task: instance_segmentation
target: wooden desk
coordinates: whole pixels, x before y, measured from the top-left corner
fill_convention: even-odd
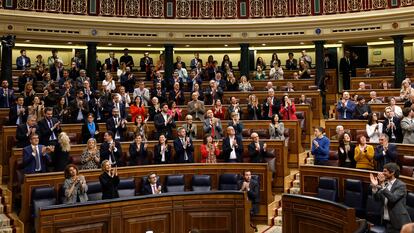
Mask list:
[[[355,214],[355,209],[342,204],[308,196],[289,194],[284,194],[282,197],[283,221],[283,233],[298,233],[321,232],[349,233],[355,231],[358,227]]]
[[[290,167],[298,167],[298,156],[303,150],[301,143],[301,129],[298,121],[284,121],[285,127],[289,129],[290,137],[288,142],[289,154],[289,161],[288,163]],[[3,176],[8,176],[9,170],[9,159],[12,153],[11,154],[12,149],[15,144],[16,126],[4,126],[2,134],[3,145],[3,149],[0,158],[4,169]],[[244,128],[249,129],[268,129],[269,121],[244,121]],[[81,128],[81,124],[62,124],[62,131],[67,133],[71,133],[78,134],[80,138]],[[194,122],[197,126],[197,130],[201,136],[200,138],[203,138],[203,126],[201,122]],[[133,123],[127,123],[128,128],[127,132],[134,132],[134,127]],[[106,130],[106,126],[104,122],[99,124],[102,133]],[[155,125],[148,123],[150,132],[155,131]],[[223,129],[225,132],[225,127],[227,127],[228,123],[226,120],[222,122]],[[176,122],[177,127],[183,125],[185,122]]]
[[[377,76],[394,76],[395,70],[394,66],[391,66],[387,67],[372,67],[370,68],[371,72]],[[405,67],[405,70],[407,75],[411,75],[414,74],[414,66],[407,66],[409,67]],[[357,68],[356,71],[356,75],[359,76],[364,76],[365,74],[365,68]]]
[[[384,80],[391,84],[393,88],[395,86],[394,81],[394,77],[392,76],[376,76],[374,77],[369,78],[363,77],[355,77],[351,78],[351,89],[358,89],[359,87],[359,83],[362,82],[371,85],[372,90],[373,89],[382,89],[380,86],[382,81],[384,81]]]
[[[247,193],[234,191],[232,192],[211,192],[204,193],[192,192],[185,193],[153,195],[137,197],[123,201],[117,200],[107,200],[75,205],[69,205],[53,206],[40,210],[39,225],[36,232],[40,233],[55,232],[64,232],[68,233],[89,232],[126,233],[131,233],[138,232],[143,233],[149,230],[156,232],[183,233],[195,228],[205,232],[230,233],[242,233],[253,232],[250,226],[250,207],[251,205],[247,199]]]
[[[241,174],[243,170],[248,169],[254,174],[259,176],[260,182],[260,205],[258,215],[254,218],[255,220],[268,223],[273,215],[273,211],[268,211],[268,207],[274,200],[271,189],[271,185],[272,175],[267,164],[226,164],[193,164],[181,165],[177,164],[167,165],[160,165],[133,167],[124,167],[118,168],[119,178],[135,178],[137,190],[140,190],[142,177],[146,176],[150,172],[155,171],[160,177],[162,185],[164,184],[165,176],[175,174],[181,174],[185,175],[185,185],[188,190],[191,186],[191,179],[194,174],[206,174],[211,176],[212,190],[217,190],[219,183],[219,176],[226,173]],[[33,174],[25,176],[25,181],[22,187],[22,209],[20,213],[19,218],[26,224],[30,221],[31,191],[34,187],[49,186],[54,187],[58,193],[64,181],[64,176],[62,171],[55,173]],[[100,170],[83,170],[79,173],[85,176],[87,182],[97,181],[99,176],[103,172]]]
[[[366,128],[367,120],[329,120],[325,121],[325,132],[327,137],[330,138],[334,135],[336,135],[336,128],[339,124],[343,126],[345,130],[347,130],[351,131],[351,135],[356,136],[356,130],[365,130]],[[357,138],[353,138],[354,141]]]
[[[317,195],[318,191],[319,178],[323,176],[328,177],[336,178],[338,181],[339,190],[338,188],[338,195],[339,199],[338,202],[344,202],[344,187],[345,179],[354,179],[361,180],[364,184],[366,189],[370,183],[370,179],[369,175],[373,171],[369,171],[360,169],[354,169],[338,167],[328,166],[302,165],[299,170],[301,179],[300,182],[302,195],[315,196]],[[414,178],[410,177],[400,176],[401,181],[406,182],[407,190],[413,192],[414,190]]]
[[[376,89],[358,90],[349,90],[350,95],[353,96],[356,94],[359,96],[363,96],[367,100],[369,100],[370,94],[368,94],[372,91],[374,91],[377,93],[377,97],[399,97],[400,95],[400,89],[397,89],[393,88],[395,89],[390,89],[386,90],[382,89]],[[387,102],[389,101],[387,100],[386,100]],[[365,101],[367,102],[369,101]]]

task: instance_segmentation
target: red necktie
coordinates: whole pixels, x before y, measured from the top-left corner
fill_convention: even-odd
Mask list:
[[[268,117],[270,117],[271,118],[273,114],[272,105],[273,107],[272,103],[270,104],[269,105],[269,112]]]
[[[211,130],[211,135],[213,139],[215,135],[215,129],[214,125],[211,125],[212,129]]]

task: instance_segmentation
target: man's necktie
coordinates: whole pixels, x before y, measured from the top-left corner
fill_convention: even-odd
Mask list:
[[[38,146],[36,146],[33,148],[35,153],[36,169],[35,167],[36,171],[40,171],[41,169],[41,163],[40,156],[37,149],[38,149]]]

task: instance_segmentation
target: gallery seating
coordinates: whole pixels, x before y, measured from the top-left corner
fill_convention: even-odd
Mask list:
[[[323,199],[336,202],[338,199],[338,186],[337,181],[335,178],[327,177],[320,177],[319,182],[318,188],[318,192],[317,197]]]

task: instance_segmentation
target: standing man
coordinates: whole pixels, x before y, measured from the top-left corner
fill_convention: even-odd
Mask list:
[[[194,151],[194,149],[192,141],[190,137],[187,137],[186,133],[186,129],[183,127],[179,127],[177,131],[178,133],[178,138],[174,139],[175,158],[176,163],[193,163],[194,161],[193,155]]]
[[[268,90],[268,96],[264,102],[262,107],[263,111],[263,118],[261,119],[270,119],[272,118],[274,114],[278,114],[280,109],[280,103],[278,99],[274,96],[275,93],[273,88],[272,88]]]
[[[199,53],[194,53],[194,57],[191,61],[190,65],[191,69],[196,69],[198,66],[198,64],[201,64],[202,67],[202,63],[203,64],[201,59],[199,57]]]
[[[100,150],[100,159],[102,163],[106,160],[108,160],[110,165],[117,166],[121,166],[120,161],[122,154],[122,148],[120,142],[113,139],[113,132],[109,131],[106,131],[104,135],[104,141],[101,145]]]
[[[188,102],[187,107],[188,105],[188,114],[190,114],[195,120],[197,119],[201,121],[205,121],[204,120],[205,109],[204,102],[197,99],[199,98],[199,93],[197,92],[193,92],[192,95],[192,101]]]
[[[349,92],[345,92],[344,91],[343,96],[338,103],[336,108],[339,115],[338,118],[339,119],[343,120],[344,119],[348,119],[348,120],[352,119],[355,109],[356,105],[355,104],[351,99],[350,101],[350,96]]]
[[[47,171],[47,163],[51,162],[50,156],[47,154],[54,151],[54,146],[45,146],[39,144],[39,136],[35,133],[30,136],[30,145],[23,148],[23,161],[24,173],[27,174],[39,173],[43,173]]]
[[[62,131],[60,126],[61,122],[56,118],[53,117],[53,108],[49,107],[48,106],[45,110],[45,115],[44,119],[40,120],[38,123],[39,128],[40,140],[41,144],[46,145],[56,145],[58,140],[58,136]]]
[[[227,126],[227,135],[228,135],[223,141],[222,152],[223,150],[223,156],[226,162],[234,163],[239,162],[243,162],[243,149],[242,138],[236,135],[233,127],[229,126],[228,128]]]
[[[204,119],[203,131],[204,129],[204,134],[209,134],[211,135],[213,139],[221,139],[222,137],[222,126],[221,122],[219,118],[215,118],[212,110],[208,110],[206,116],[207,116],[205,120]],[[234,132],[234,128],[232,126],[232,128]]]
[[[350,53],[349,51],[345,51],[345,54],[343,58],[341,58],[340,63],[340,73],[342,73],[343,85],[343,90],[348,90],[350,89],[350,85],[351,67]]]
[[[389,144],[389,137],[385,134],[381,134],[379,140],[380,145],[378,145],[375,149],[374,159],[377,161],[377,171],[383,171],[384,165],[391,162],[395,162],[397,158],[397,149],[395,144]]]
[[[312,142],[312,148],[311,152],[314,157],[315,160],[314,164],[317,165],[327,165],[327,164],[329,157],[329,150],[330,142],[328,138],[323,135],[323,128],[321,127],[315,127],[314,132],[315,139]]]
[[[144,71],[148,73],[150,71],[150,67],[153,66],[153,60],[150,56],[149,58],[149,53],[147,52],[145,52],[144,55],[145,56],[140,59],[140,65],[141,71]]]
[[[124,50],[124,54],[120,59],[120,63],[124,63],[123,62],[127,65],[126,66],[131,68],[131,71],[134,66],[134,62],[132,56],[129,55],[129,51],[126,47]]]
[[[20,53],[22,55],[16,58],[16,62],[17,70],[26,70],[26,69],[31,67],[31,65],[30,58],[26,56],[26,50],[21,48]]]
[[[156,134],[158,139],[160,135],[165,135],[167,139],[171,139],[173,138],[172,131],[173,128],[176,128],[176,124],[173,116],[167,114],[168,110],[168,106],[166,103],[162,103],[161,106],[161,113],[156,114],[154,117],[154,121],[155,127],[157,131]]]
[[[109,53],[109,58],[105,59],[105,64],[107,65],[107,69],[111,71],[112,72],[116,72],[119,66],[118,59],[115,58],[115,55],[113,51]]]
[[[7,80],[3,80],[0,89],[0,108],[10,108],[12,105],[14,101],[14,90],[9,88],[9,84]]]
[[[260,186],[258,182],[254,179],[252,179],[251,171],[246,169],[243,173],[243,179],[238,182],[238,186],[241,192],[247,192],[248,199],[252,202],[252,208],[250,211],[250,216],[252,217],[259,213],[260,191]],[[251,223],[250,222],[250,226],[257,232],[257,227]]]
[[[384,165],[383,172],[378,173],[376,178],[371,172],[370,176],[372,192],[376,201],[380,202],[382,206],[381,211],[382,221],[386,228],[386,233],[399,233],[403,225],[411,222],[410,216],[406,208],[406,199],[407,191],[405,183],[398,179],[400,173],[399,166],[394,163],[389,163]]]
[[[255,163],[263,163],[264,161],[264,157],[266,156],[267,150],[267,144],[262,142],[260,142],[259,135],[255,132],[251,134],[251,137],[252,141],[248,146],[248,150],[250,158],[250,162]]]

